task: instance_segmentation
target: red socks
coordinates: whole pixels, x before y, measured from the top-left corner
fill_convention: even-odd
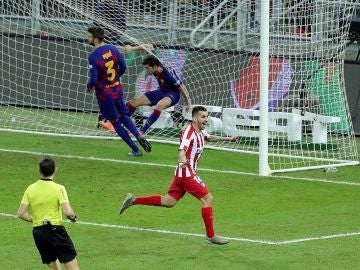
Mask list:
[[[146,205],[161,206],[161,195],[151,195],[153,196],[137,197],[135,200],[133,204],[135,205],[137,204]]]
[[[213,208],[211,206],[202,208],[201,207],[202,217],[205,225],[207,237],[211,238],[215,235],[214,231],[213,220]],[[151,196],[137,197],[133,203],[135,205],[139,204],[142,205],[146,205],[161,206],[161,195],[153,195]]]
[[[161,112],[160,110],[154,109],[153,114],[157,116],[158,118],[160,116]]]
[[[127,103],[127,105],[128,109],[132,112],[135,112],[136,111],[136,107],[129,103]]]
[[[214,237],[215,233],[214,234],[213,217],[213,210],[211,206],[209,207],[201,208],[202,216],[205,225],[207,237],[211,238]]]

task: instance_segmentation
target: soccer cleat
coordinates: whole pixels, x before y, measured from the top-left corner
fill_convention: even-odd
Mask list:
[[[138,140],[139,143],[143,148],[146,152],[151,152],[151,145],[144,137],[140,137]]]
[[[135,202],[135,197],[130,193],[128,193],[123,202],[122,203],[122,204],[119,210],[119,214],[121,214],[128,208],[133,205],[134,200]]]
[[[97,123],[105,129],[112,133],[116,133],[116,132],[113,126],[110,122],[106,122],[101,120],[102,121],[100,121]]]
[[[213,238],[206,237],[206,238],[210,243],[219,245],[223,245],[229,243],[229,240],[226,239],[222,237],[218,236],[214,235],[216,236],[211,237]]]
[[[140,150],[138,151],[133,151],[128,153],[128,156],[134,156],[134,157],[138,156],[142,156],[142,152]]]

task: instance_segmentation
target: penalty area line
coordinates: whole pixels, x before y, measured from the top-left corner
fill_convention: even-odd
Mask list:
[[[254,243],[258,244],[275,245],[286,245],[293,244],[310,241],[323,240],[330,239],[347,237],[356,236],[360,235],[360,232],[351,232],[349,233],[342,233],[330,235],[326,235],[315,237],[302,238],[296,239],[279,241],[263,240],[252,239],[236,237],[230,237],[224,236],[226,239],[234,241]],[[91,226],[98,227],[118,229],[125,230],[139,231],[155,233],[164,234],[186,236],[206,238],[204,234],[191,233],[174,231],[159,229],[155,229],[136,227],[121,225],[101,223],[81,221],[77,221],[75,224]],[[4,213],[0,213],[0,216],[4,217],[17,218],[16,215]],[[65,222],[70,223],[70,220]]]
[[[129,164],[148,166],[152,166],[173,168],[176,166],[173,164],[163,164],[159,163],[145,162],[126,160],[106,158],[102,158],[90,156],[88,157],[84,156],[72,155],[59,154],[51,153],[37,152],[24,150],[8,149],[0,148],[0,152],[4,152],[24,154],[35,155],[40,156],[45,155],[49,155],[55,157],[65,158],[70,159],[75,159],[95,161],[120,163]],[[296,180],[312,182],[316,182],[355,186],[360,186],[360,183],[348,181],[340,181],[325,179],[319,179],[303,177],[286,176],[284,175],[280,176],[276,175],[272,176],[272,175],[268,176],[267,177],[279,180]],[[197,171],[202,171],[219,173],[230,174],[245,175],[256,176],[260,176],[255,173],[245,172],[230,170],[222,170],[206,168],[197,168]]]

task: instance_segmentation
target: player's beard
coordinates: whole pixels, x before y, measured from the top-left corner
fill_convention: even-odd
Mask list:
[[[95,46],[95,43],[94,42],[90,42],[89,40],[89,44],[92,46]]]

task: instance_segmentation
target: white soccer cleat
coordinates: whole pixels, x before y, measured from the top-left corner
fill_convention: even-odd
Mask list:
[[[138,151],[132,151],[128,153],[128,156],[139,157],[137,156],[142,156],[143,155],[141,151],[140,150]]]
[[[211,237],[213,238],[206,237],[206,238],[210,243],[219,245],[223,245],[229,243],[229,240],[226,239],[222,237],[218,236],[214,235],[216,236]]]
[[[133,203],[135,200],[135,196],[130,193],[128,193],[121,205],[120,209],[119,210],[119,214],[121,214],[128,208],[133,205]]]

